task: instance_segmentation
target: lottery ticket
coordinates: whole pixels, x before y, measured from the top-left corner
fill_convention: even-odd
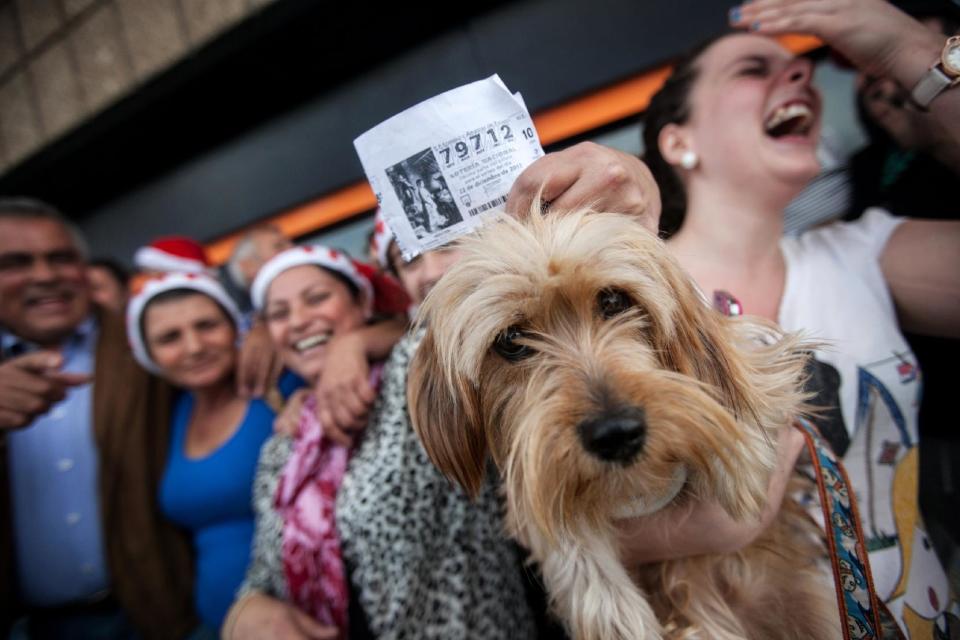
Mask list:
[[[422,102],[392,117],[356,138],[354,144],[387,224],[393,231],[405,260],[441,246],[473,230],[487,219],[502,211],[513,182],[525,168],[544,153],[535,128],[521,96],[510,92],[498,76],[494,76],[456,88]]]

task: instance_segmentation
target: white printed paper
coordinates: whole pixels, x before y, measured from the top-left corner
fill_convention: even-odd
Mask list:
[[[443,245],[471,231],[491,216],[502,211],[513,182],[526,167],[544,154],[536,130],[520,94],[511,94],[498,76],[494,76],[451,90],[420,103],[394,116],[355,139],[354,144],[388,226],[393,231],[405,260]]]

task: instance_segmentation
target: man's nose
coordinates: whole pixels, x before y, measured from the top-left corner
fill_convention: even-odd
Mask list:
[[[30,271],[30,278],[37,282],[48,282],[56,280],[58,276],[55,268],[46,258],[37,258],[32,263]]]

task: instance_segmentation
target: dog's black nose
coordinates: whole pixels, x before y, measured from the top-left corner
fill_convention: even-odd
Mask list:
[[[644,410],[638,408],[630,408],[615,411],[611,411],[586,419],[577,426],[581,441],[586,450],[605,461],[628,463],[642,450],[645,441],[646,425]]]

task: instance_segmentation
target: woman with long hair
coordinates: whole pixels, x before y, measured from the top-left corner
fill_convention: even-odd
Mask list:
[[[170,274],[148,281],[127,307],[127,332],[135,356],[143,367],[181,390],[173,405],[167,461],[159,492],[159,507],[168,518],[190,533],[195,555],[194,603],[203,625],[192,637],[202,639],[215,637],[246,571],[254,524],[251,497],[252,479],[261,447],[271,433],[275,412],[262,400],[241,397],[236,390],[237,342],[241,315],[230,297],[218,282],[202,274]]]
[[[868,210],[858,222],[827,225],[794,238],[783,238],[783,209],[820,169],[816,156],[822,103],[811,81],[812,63],[789,52],[768,35],[797,30],[811,31],[868,72],[899,78],[904,87],[916,85],[944,47],[926,28],[881,0],[850,0],[843,2],[760,0],[731,10],[731,22],[753,32],[725,35],[681,59],[645,114],[646,161],[661,188],[663,207],[660,227],[670,249],[717,307],[764,317],[829,344],[816,352],[819,379],[835,381],[831,391],[840,403],[833,420],[819,425],[837,452],[842,455],[858,498],[877,591],[902,629],[912,634],[937,623],[955,604],[919,517],[917,472],[918,436],[916,409],[921,380],[914,357],[899,328],[956,337],[960,331],[960,225],[955,222],[898,219],[879,209]],[[949,134],[957,137],[960,90],[948,89],[928,104],[932,112],[943,120]]]

